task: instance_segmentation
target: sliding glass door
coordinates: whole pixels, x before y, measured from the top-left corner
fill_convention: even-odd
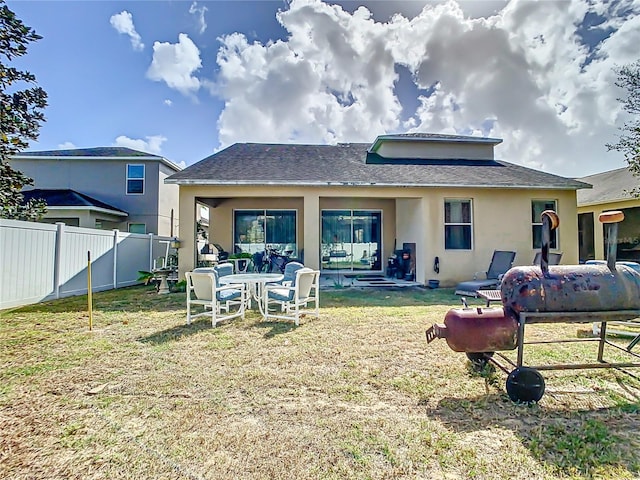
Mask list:
[[[266,248],[272,248],[283,254],[287,254],[296,257],[298,253],[296,238],[296,210],[234,210],[234,253],[249,253],[264,252]]]
[[[365,271],[381,271],[380,255],[382,250],[381,239],[381,230],[382,216],[381,211],[353,210],[323,210],[322,214],[321,251],[321,265],[323,270],[328,271],[334,270]]]

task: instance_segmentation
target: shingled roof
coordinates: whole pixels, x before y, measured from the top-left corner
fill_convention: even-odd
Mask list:
[[[640,179],[634,176],[627,167],[579,178],[579,180],[593,185],[593,189],[578,192],[577,199],[578,206],[597,204],[625,200],[630,200],[633,198],[628,192],[640,186]]]
[[[25,203],[31,199],[44,199],[49,207],[70,207],[99,209],[107,211],[115,215],[122,216],[128,216],[127,212],[84,194],[70,189],[34,189],[21,192]]]
[[[33,151],[21,152],[13,157],[17,159],[36,159],[40,157],[55,158],[81,159],[84,160],[90,159],[101,160],[108,159],[131,160],[153,160],[161,162],[169,166],[174,170],[179,171],[181,167],[161,156],[139,151],[126,147],[100,147],[39,151]]]
[[[497,160],[441,159],[386,159],[368,151],[371,144],[355,143],[328,145],[237,143],[167,178],[166,183],[185,185],[267,185],[290,186],[321,185],[380,186],[473,187],[571,189],[589,188],[589,184]]]

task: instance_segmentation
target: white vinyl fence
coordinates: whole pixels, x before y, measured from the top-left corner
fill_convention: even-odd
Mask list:
[[[159,257],[166,257],[168,242],[172,239],[151,234],[133,234],[115,230],[109,231],[67,226],[63,223],[49,224],[0,219],[0,309],[35,303],[46,300],[88,293],[88,257],[90,252],[92,291],[100,291],[138,284],[138,271],[150,271]]]

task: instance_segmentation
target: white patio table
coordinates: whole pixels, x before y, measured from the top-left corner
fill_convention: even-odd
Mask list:
[[[234,274],[218,277],[221,284],[236,284],[241,283],[246,284],[249,290],[248,300],[249,302],[248,308],[251,308],[251,299],[253,298],[256,302],[261,313],[263,313],[262,298],[262,294],[263,288],[266,283],[282,281],[283,275],[281,274],[263,273],[243,273],[239,274]]]

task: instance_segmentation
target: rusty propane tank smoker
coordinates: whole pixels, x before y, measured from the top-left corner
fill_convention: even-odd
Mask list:
[[[515,267],[506,272],[501,283],[502,308],[467,307],[463,298],[464,308],[451,309],[445,316],[444,323],[434,325],[426,331],[428,344],[436,338],[444,338],[452,350],[465,353],[475,367],[483,368],[489,361],[508,374],[505,390],[513,401],[539,401],[544,394],[545,382],[538,370],[585,368],[603,368],[640,366],[639,362],[607,363],[603,360],[604,345],[610,345],[640,360],[640,355],[631,352],[631,348],[640,341],[640,335],[625,349],[606,340],[606,321],[629,320],[640,317],[640,270],[616,262],[617,225],[624,217],[622,212],[604,212],[598,219],[608,227],[608,247],[607,264],[568,265],[549,266],[548,259],[551,232],[559,226],[559,219],[556,213],[550,210],[542,213],[542,265]],[[523,366],[524,331],[526,324],[544,323],[593,322],[602,321],[600,338],[562,340],[527,343],[550,343],[584,341],[599,341],[597,363],[561,365]],[[517,349],[517,364],[501,353],[494,356],[495,352]],[[496,357],[516,368],[510,372]]]
[[[632,267],[616,262],[617,233],[618,223],[624,219],[624,214],[619,211],[601,213],[599,220],[608,226],[608,241],[607,264],[566,265],[550,266],[545,261],[545,246],[548,254],[548,239],[544,238],[541,268],[527,266],[511,268],[504,276],[501,285],[501,294],[503,305],[517,313],[526,312],[589,312],[634,309],[640,309],[640,275]],[[543,219],[548,218],[551,223],[551,229],[543,229],[543,236],[557,227],[558,220],[555,212],[547,211],[542,213]]]

